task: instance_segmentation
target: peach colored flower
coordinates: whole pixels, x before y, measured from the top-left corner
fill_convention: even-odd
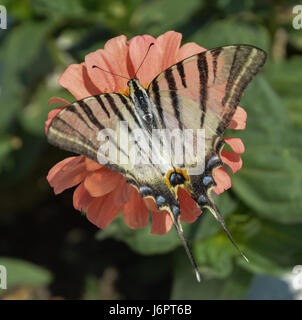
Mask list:
[[[161,72],[170,66],[190,56],[206,50],[194,43],[190,43],[180,46],[182,37],[180,33],[169,31],[155,39],[149,35],[137,36],[128,41],[124,35],[111,39],[105,44],[104,49],[100,49],[87,55],[83,63],[70,65],[59,79],[59,84],[71,92],[77,100],[90,96],[107,92],[114,92],[127,91],[127,80],[98,70],[91,66],[96,65],[113,73],[122,75],[126,77],[133,78],[151,42],[156,44],[149,53],[137,76],[142,85],[146,86]],[[167,233],[172,225],[172,220],[167,211],[158,211],[153,200],[147,199],[143,200],[135,188],[127,184],[125,179],[121,174],[114,172],[83,156],[74,156],[61,161],[50,170],[47,178],[55,193],[58,194],[68,188],[77,186],[74,192],[73,203],[76,209],[86,212],[89,220],[102,229],[106,228],[115,217],[121,212],[125,222],[130,228],[135,229],[147,226],[149,222],[149,209],[152,213],[152,226],[151,233],[161,235]],[[234,152],[222,151],[222,160],[234,173],[241,168],[242,162],[239,154],[244,152],[244,146],[240,138],[225,138],[225,142],[231,147]],[[195,221],[201,212],[193,200],[187,192],[180,188],[178,192],[182,221],[191,223]],[[214,191],[218,194],[231,187],[230,177],[223,168],[215,169],[214,178],[217,184]],[[238,107],[228,128],[235,129],[245,129],[246,113],[242,108]],[[58,97],[50,98],[49,103],[59,103],[63,105],[51,111],[45,124],[46,134],[50,123],[59,111],[70,103]]]

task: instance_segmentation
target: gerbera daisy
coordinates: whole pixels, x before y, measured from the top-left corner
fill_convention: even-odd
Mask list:
[[[140,68],[136,76],[145,88],[161,72],[170,66],[188,57],[206,50],[194,43],[190,43],[180,46],[182,35],[173,31],[169,31],[157,38],[147,35],[137,36],[128,41],[124,35],[109,40],[103,48],[87,55],[83,63],[70,65],[59,79],[60,85],[70,91],[77,100],[94,95],[110,92],[127,92],[127,80],[114,74],[122,75],[127,78],[133,78],[151,43],[156,44]],[[173,223],[169,213],[165,211],[158,211],[153,200],[149,199],[142,199],[137,190],[133,187],[127,184],[125,179],[121,174],[114,172],[83,156],[74,156],[61,161],[50,170],[47,178],[56,195],[68,188],[77,186],[74,192],[73,202],[76,209],[87,213],[87,218],[98,227],[104,229],[121,212],[125,222],[130,228],[135,229],[148,226],[149,221],[149,209],[152,213],[152,224],[151,233],[162,235],[169,231]],[[234,173],[241,168],[242,162],[239,154],[244,152],[244,146],[240,138],[225,138],[225,142],[231,147],[233,151],[222,151],[221,156],[222,160]],[[179,188],[178,193],[182,221],[193,223],[202,212],[184,189]],[[218,194],[231,187],[231,181],[229,176],[223,168],[214,170],[214,178],[217,185],[214,190]],[[238,107],[229,126],[232,129],[245,129],[246,113],[242,108]],[[62,106],[51,111],[46,122],[46,134],[50,123],[57,113],[71,103],[55,96],[48,103],[61,103]],[[112,73],[101,72],[92,66],[97,66]]]

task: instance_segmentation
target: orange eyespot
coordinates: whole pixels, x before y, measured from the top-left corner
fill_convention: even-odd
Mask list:
[[[182,169],[176,168],[177,169],[169,170],[167,173],[165,177],[165,181],[169,187],[175,187],[176,185],[180,185],[185,183],[186,180],[189,180],[189,177],[186,169]]]

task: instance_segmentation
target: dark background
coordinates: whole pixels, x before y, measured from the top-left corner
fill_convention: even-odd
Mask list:
[[[6,265],[8,272],[8,290],[0,290],[1,299],[118,299],[245,299],[259,277],[279,277],[291,271],[294,266],[302,263],[302,138],[302,29],[294,30],[292,23],[294,16],[292,9],[299,1],[164,0],[160,1],[127,0],[28,0],[0,2],[8,9],[8,29],[0,31],[0,211],[0,265]],[[163,237],[151,235],[148,228],[134,231],[127,228],[121,218],[117,219],[104,231],[100,231],[72,206],[72,189],[55,196],[46,179],[48,171],[54,164],[71,155],[47,144],[44,131],[44,122],[51,107],[46,104],[50,97],[58,96],[72,100],[68,92],[59,87],[57,80],[69,64],[83,61],[86,54],[102,47],[108,39],[123,34],[130,38],[139,34],[150,34],[156,37],[170,29],[183,33],[183,42],[193,41],[208,49],[223,45],[241,43],[255,45],[267,51],[269,58],[261,75],[257,76],[246,91],[241,104],[248,112],[247,130],[227,133],[242,138],[246,148],[243,158],[243,168],[232,177],[232,188],[217,198],[217,202],[235,239],[250,260],[249,265],[239,256],[211,216],[206,211],[197,222],[185,228],[203,277],[202,284],[197,284],[189,262],[173,230]],[[252,298],[262,298],[255,293]]]

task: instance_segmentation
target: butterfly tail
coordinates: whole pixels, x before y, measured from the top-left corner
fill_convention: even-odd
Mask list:
[[[181,241],[183,245],[191,263],[194,269],[198,283],[199,282],[201,281],[201,276],[194,258],[188,243],[184,235],[184,233],[182,227],[180,223],[180,216],[175,217],[173,214],[171,214],[174,226]]]
[[[219,223],[223,229],[227,236],[243,258],[248,262],[250,261],[247,258],[240,249],[232,237],[228,229],[227,228],[224,220],[216,205],[211,201],[206,207],[210,210],[211,213]]]

